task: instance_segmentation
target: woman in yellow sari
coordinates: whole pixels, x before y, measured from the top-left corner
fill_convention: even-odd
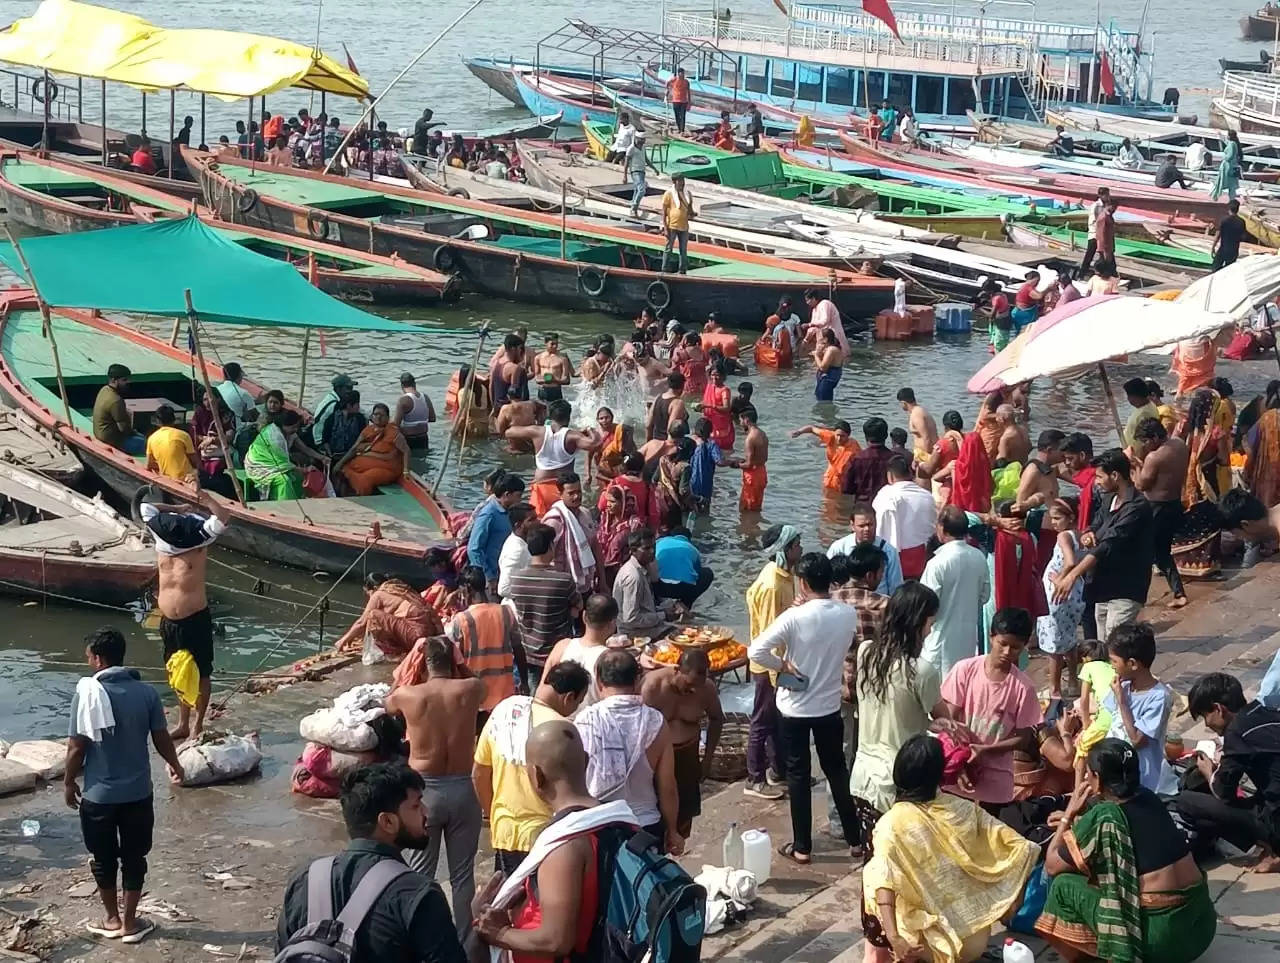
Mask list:
[[[597,410],[596,419],[604,444],[597,450],[588,452],[587,479],[588,487],[592,482],[593,472],[603,482],[611,481],[618,475],[624,456],[636,449],[631,429],[616,421],[612,409],[602,406]]]
[[[407,442],[397,426],[390,424],[388,406],[380,403],[372,407],[370,423],[361,433],[357,441],[335,467],[335,474],[340,474],[355,495],[364,496],[374,494],[380,485],[388,485],[408,475],[410,468],[410,450]]]
[[[910,737],[899,752],[892,767],[896,801],[874,826],[873,855],[863,868],[863,901],[865,912],[875,914],[891,947],[889,951],[878,950],[867,959],[931,961],[935,963],[971,963],[984,955],[993,925],[1016,910],[1041,849],[970,801],[939,791],[945,763],[941,742],[928,734]]]
[[[1263,412],[1244,438],[1245,459],[1244,470],[1244,480],[1250,491],[1268,508],[1280,504],[1280,380],[1271,380],[1266,387]]]
[[[1180,575],[1193,578],[1213,576],[1220,570],[1219,557],[1220,526],[1215,504],[1231,486],[1230,458],[1232,425],[1227,419],[1223,399],[1212,388],[1200,388],[1193,396],[1179,433],[1190,451],[1190,461],[1183,492],[1183,501],[1186,512],[1181,527],[1175,536],[1172,551]]]

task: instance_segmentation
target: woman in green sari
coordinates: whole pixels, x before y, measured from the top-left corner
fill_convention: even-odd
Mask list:
[[[304,494],[299,470],[294,466],[289,453],[290,444],[301,426],[301,419],[296,411],[287,410],[262,427],[245,456],[244,465],[247,476],[254,484],[260,499],[270,501],[303,498]]]
[[[1210,198],[1215,201],[1224,191],[1230,200],[1235,200],[1240,181],[1242,152],[1237,133],[1229,130],[1227,140],[1224,146],[1222,156],[1216,178],[1211,190]]]
[[[1185,838],[1160,800],[1141,785],[1136,750],[1122,739],[1103,739],[1089,751],[1086,776],[1063,812],[1051,815],[1056,833],[1046,852],[1045,870],[1053,879],[1043,912],[1034,928],[1068,960],[1097,957],[1110,963],[1188,963],[1202,956],[1214,939],[1217,917],[1204,877],[1191,856]]]

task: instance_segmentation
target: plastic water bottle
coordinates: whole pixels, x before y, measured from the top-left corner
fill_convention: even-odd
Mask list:
[[[723,866],[734,869],[741,869],[743,862],[743,841],[737,822],[731,822],[723,842],[722,852]]]
[[[741,868],[753,874],[756,879],[757,886],[762,885],[771,877],[771,860],[773,849],[771,839],[766,830],[746,830],[742,835],[743,859]]]
[[[39,834],[41,827],[39,821],[31,819],[21,821],[20,826],[21,835],[28,838],[35,837]]]
[[[1034,955],[1028,946],[1011,938],[1006,938],[1003,949],[1003,963],[1034,963]]]

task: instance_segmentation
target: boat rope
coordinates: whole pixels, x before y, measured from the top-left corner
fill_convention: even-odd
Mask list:
[[[306,606],[308,602],[277,598],[268,594],[265,590],[270,587],[285,588],[276,584],[258,580],[255,584],[255,590],[241,589],[213,582],[207,582],[208,587],[231,594],[240,595],[266,600],[279,605],[285,605],[295,608],[300,608]],[[331,603],[325,607],[325,611],[333,611],[338,614],[359,617],[364,610]],[[256,590],[260,585],[264,591]]]
[[[327,602],[329,597],[353,570],[365,560],[369,552],[381,538],[381,534],[376,532],[366,537],[365,546],[361,552],[334,583],[311,607],[272,647],[260,661],[250,677],[265,665],[306,621],[309,616]],[[229,699],[239,691],[247,681],[248,677],[224,696],[217,708],[225,709]]]
[[[6,664],[30,664],[43,666],[76,668],[83,669],[87,664],[83,661],[72,661],[49,659],[37,656],[16,656],[6,653],[5,660]],[[224,679],[259,678],[294,678],[298,673],[291,671],[249,673],[245,672],[215,668],[215,677]],[[141,672],[167,673],[167,666],[140,665],[129,663],[126,667]]]
[[[42,561],[42,588],[37,591],[30,586],[22,583],[0,580],[0,587],[19,589],[26,593],[36,592],[42,599],[50,598],[86,606],[133,614],[136,614],[136,610],[132,608],[89,600],[53,592],[44,587],[45,581]]]

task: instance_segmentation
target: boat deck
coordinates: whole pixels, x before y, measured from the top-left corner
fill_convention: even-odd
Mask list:
[[[93,561],[147,565],[153,560],[154,550],[137,539],[117,544],[103,544],[119,542],[116,533],[88,518],[77,516],[48,519],[23,525],[11,524],[0,526],[0,549],[19,549],[31,552],[68,550],[73,542],[78,542],[84,551],[92,553]],[[17,495],[18,501],[28,501],[27,495]]]
[[[28,164],[10,160],[4,164],[4,177],[17,186],[39,191],[94,190],[98,184],[89,177],[38,164]]]
[[[400,486],[392,486],[380,494],[362,497],[326,498],[251,503],[247,506],[251,511],[267,513],[346,531],[368,533],[376,520],[380,525],[383,538],[421,544],[431,544],[440,540],[442,532],[412,495]]]
[[[333,180],[294,177],[265,168],[253,168],[236,164],[222,164],[218,169],[221,174],[229,179],[289,203],[337,211],[360,204],[386,201],[386,195],[374,190],[368,190]]]

